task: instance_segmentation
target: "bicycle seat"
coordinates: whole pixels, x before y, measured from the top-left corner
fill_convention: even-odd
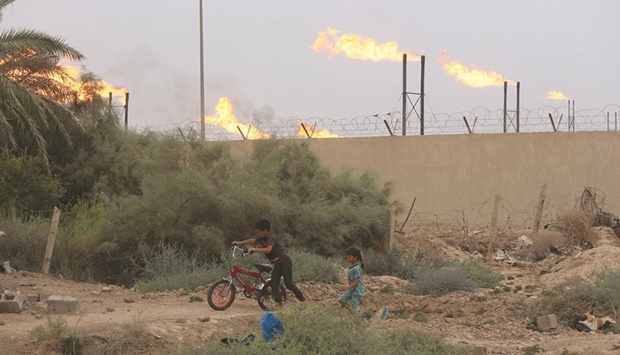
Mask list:
[[[262,272],[266,272],[268,273],[272,271],[273,269],[273,265],[269,264],[254,264],[255,267]]]

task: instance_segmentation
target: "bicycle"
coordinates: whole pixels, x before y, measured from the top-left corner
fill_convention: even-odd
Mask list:
[[[273,265],[269,264],[263,264],[257,263],[253,265],[259,270],[257,271],[241,268],[238,264],[239,253],[244,257],[247,253],[247,249],[236,246],[232,246],[232,258],[228,259],[230,271],[229,275],[211,284],[207,292],[207,298],[209,306],[216,311],[221,311],[225,310],[231,306],[235,300],[237,288],[234,282],[234,279],[240,284],[244,294],[248,298],[256,299],[260,308],[265,311],[272,310],[271,299],[272,301],[271,283],[271,278],[264,279],[263,273],[270,274],[273,270]],[[286,288],[281,284],[280,290],[284,302],[286,299]]]

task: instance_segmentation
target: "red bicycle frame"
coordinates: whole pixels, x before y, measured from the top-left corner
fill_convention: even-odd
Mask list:
[[[242,268],[237,265],[234,265],[230,273],[230,277],[236,280],[241,284],[245,291],[246,295],[250,295],[260,293],[266,281],[263,277],[262,272],[250,270]],[[253,278],[253,283],[251,284],[244,278],[240,275],[247,275]]]

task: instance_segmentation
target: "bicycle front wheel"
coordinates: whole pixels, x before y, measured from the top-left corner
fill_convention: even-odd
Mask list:
[[[222,311],[230,307],[234,301],[236,295],[235,288],[234,284],[228,280],[219,280],[210,286],[207,292],[207,298],[209,306],[213,309],[218,311]]]

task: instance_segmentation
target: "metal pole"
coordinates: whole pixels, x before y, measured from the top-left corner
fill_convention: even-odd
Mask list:
[[[607,114],[607,131],[611,130],[609,129],[610,127],[610,115],[608,111]]]
[[[112,107],[112,100],[113,96],[112,92],[109,92],[109,106],[111,110]]]
[[[520,131],[520,82],[517,82],[517,87],[516,106],[516,132],[519,133]]]
[[[425,57],[423,54],[421,57],[421,77],[420,100],[421,98],[420,105],[420,125],[421,123],[420,130],[420,135],[424,135],[424,126],[425,118],[424,111],[425,89]]]
[[[129,94],[127,91],[125,94],[125,128],[127,131],[128,127],[128,110]]]
[[[507,131],[507,81],[504,81],[504,96],[503,115],[503,133],[506,133]]]
[[[204,119],[205,115],[204,100],[204,60],[203,37],[203,1],[201,0],[199,2],[199,14],[200,40],[200,122],[201,136],[201,140],[205,141],[205,123]]]
[[[615,130],[617,130],[617,117],[618,113],[616,111],[615,113]]]
[[[407,83],[406,79],[407,65],[407,55],[405,52],[403,55],[403,81],[402,104],[402,136],[406,136],[407,109],[406,100],[407,102]]]
[[[571,114],[570,106],[571,108],[570,98],[568,101],[568,130],[570,133],[571,129],[571,121],[572,123]]]
[[[575,100],[572,100],[573,117],[572,123],[573,129],[574,132],[575,130]]]

